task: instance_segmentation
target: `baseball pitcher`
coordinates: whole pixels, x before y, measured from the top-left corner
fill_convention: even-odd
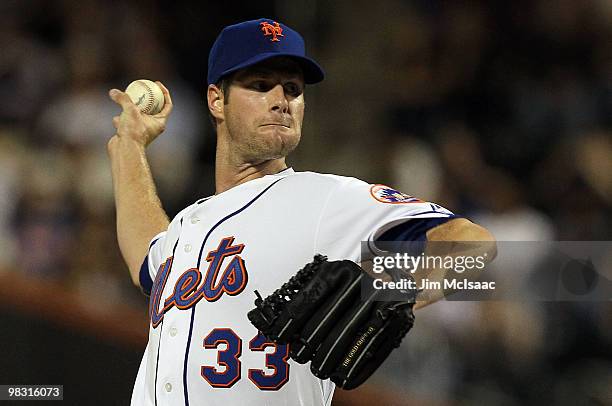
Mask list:
[[[486,230],[436,204],[420,200],[383,185],[371,185],[354,178],[300,171],[288,167],[284,159],[299,145],[304,114],[305,87],[323,81],[323,68],[306,54],[303,38],[289,27],[266,18],[227,26],[218,37],[209,53],[207,103],[216,131],[215,195],[197,200],[169,221],[157,195],[144,150],[163,131],[173,107],[169,91],[159,82],[166,103],[157,115],[142,114],[124,91],[110,90],[110,96],[123,110],[113,121],[117,133],[108,142],[114,184],[119,245],[134,283],[149,297],[149,339],[134,386],[131,404],[135,406],[172,405],[330,405],[335,386],[352,389],[367,379],[414,324],[414,296],[402,302],[386,302],[363,296],[357,287],[365,274],[356,264],[361,260],[361,241],[392,239],[399,242],[445,240],[492,241],[492,236]]]

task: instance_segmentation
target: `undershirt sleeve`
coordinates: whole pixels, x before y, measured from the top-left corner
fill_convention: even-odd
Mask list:
[[[456,215],[452,215],[448,217],[438,218],[415,219],[409,220],[394,227],[384,232],[376,238],[375,242],[385,242],[385,247],[394,252],[406,252],[412,255],[418,255],[424,252],[427,239],[426,232],[437,226],[445,223],[452,219],[461,217]]]
[[[162,261],[162,250],[165,240],[166,232],[162,232],[154,237],[149,245],[149,249],[142,263],[139,274],[139,280],[141,288],[144,294],[148,296],[150,295],[154,280],[158,269]]]

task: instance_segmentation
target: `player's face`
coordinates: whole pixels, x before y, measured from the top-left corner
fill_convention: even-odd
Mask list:
[[[274,58],[237,72],[232,80],[224,109],[224,120],[234,149],[238,149],[242,156],[248,161],[257,161],[281,158],[286,156],[299,144],[304,112],[304,81],[302,72],[298,64],[287,58]]]

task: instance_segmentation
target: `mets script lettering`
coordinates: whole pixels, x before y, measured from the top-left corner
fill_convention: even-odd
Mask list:
[[[244,250],[244,244],[232,245],[235,237],[226,237],[221,240],[217,249],[209,252],[206,258],[209,266],[203,276],[198,268],[191,268],[183,272],[177,280],[172,294],[164,300],[163,309],[159,310],[161,299],[172,265],[173,257],[169,257],[165,262],[160,265],[151,294],[149,312],[153,328],[157,327],[163,319],[165,313],[173,307],[183,310],[191,308],[203,298],[210,302],[216,301],[225,293],[229,295],[236,295],[243,291],[247,283],[248,277],[244,261],[239,255]]]

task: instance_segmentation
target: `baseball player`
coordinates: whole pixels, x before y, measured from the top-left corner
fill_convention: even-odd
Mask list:
[[[162,132],[173,107],[169,92],[159,81],[165,97],[165,107],[154,117],[141,114],[126,94],[113,88],[109,95],[123,110],[113,121],[117,131],[108,144],[115,190],[119,245],[134,282],[150,297],[150,336],[135,383],[131,405],[330,405],[335,384],[315,377],[307,366],[290,360],[288,346],[269,341],[247,320],[247,312],[252,309],[256,291],[266,297],[320,252],[332,260],[347,259],[360,262],[360,242],[382,238],[400,241],[423,240],[492,240],[488,231],[433,203],[425,202],[383,185],[371,185],[354,178],[308,172],[299,172],[287,166],[285,159],[300,141],[304,108],[305,86],[323,81],[323,68],[306,55],[303,38],[289,27],[266,18],[227,26],[219,35],[209,54],[207,103],[217,131],[216,194],[196,201],[169,221],[158,198],[145,153],[146,147]]]

